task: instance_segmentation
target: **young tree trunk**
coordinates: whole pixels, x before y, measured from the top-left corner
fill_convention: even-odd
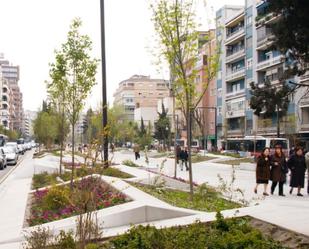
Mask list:
[[[75,160],[74,156],[75,142],[75,128],[73,124],[72,126],[72,161],[71,174],[71,178],[70,187],[71,191],[73,190],[73,186],[74,172],[75,165],[74,160],[75,162],[74,158]]]
[[[63,158],[64,142],[64,110],[62,110],[61,119],[61,135],[60,150],[60,157],[59,172],[60,176],[62,173],[62,164]]]
[[[188,152],[189,174],[190,192],[190,200],[193,201],[194,190],[193,189],[193,179],[192,168],[191,151],[192,133],[192,111],[190,105],[189,96],[187,93],[187,102],[186,106],[187,112],[187,142]]]

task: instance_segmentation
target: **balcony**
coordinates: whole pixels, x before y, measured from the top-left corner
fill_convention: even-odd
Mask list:
[[[236,41],[240,40],[241,37],[242,39],[245,35],[245,32],[244,27],[240,27],[238,30],[232,33],[228,34],[226,38],[225,45],[227,45],[235,42]]]
[[[227,135],[230,136],[243,136],[244,133],[244,129],[234,129],[232,130],[227,130]]]
[[[239,97],[244,95],[245,93],[245,89],[242,90],[228,93],[226,93],[225,98],[228,99]]]
[[[280,56],[278,56],[262,61],[257,64],[257,71],[263,70],[269,67],[279,64],[283,62],[283,58],[280,54]]]
[[[245,51],[244,47],[242,47],[240,48],[236,51],[230,54],[227,54],[226,57],[226,63],[230,63],[236,60],[245,56]]]
[[[271,46],[273,44],[275,37],[272,33],[270,33],[265,36],[261,38],[257,39],[257,46],[256,50],[265,50]]]
[[[275,14],[277,13],[270,12],[272,13],[268,13],[263,15],[258,15],[255,20],[256,22],[256,27],[262,26],[263,25],[270,24],[277,20],[277,19],[280,15]]]
[[[245,110],[243,109],[239,110],[235,110],[229,111],[226,112],[226,117],[227,119],[232,118],[244,117],[245,115]]]
[[[309,130],[309,123],[303,123],[305,124],[300,124],[300,132],[308,132]]]
[[[245,75],[245,68],[243,67],[244,68],[240,68],[240,69],[229,72],[227,72],[226,78],[226,82],[240,79],[244,77]]]

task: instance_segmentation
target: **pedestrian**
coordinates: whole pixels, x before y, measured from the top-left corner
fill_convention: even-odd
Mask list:
[[[281,145],[276,145],[275,148],[275,152],[271,159],[270,163],[271,167],[271,178],[272,182],[271,189],[271,194],[273,194],[275,189],[279,182],[279,196],[285,196],[283,192],[283,188],[284,184],[286,181],[286,174],[288,173],[288,169],[284,153],[283,153]]]
[[[111,147],[111,152],[114,153],[115,147],[116,146],[112,143],[111,142],[110,149]]]
[[[308,179],[307,184],[307,192],[309,196],[309,153],[308,151],[305,155],[305,159],[307,170]]]
[[[264,186],[264,190],[263,194],[264,196],[268,196],[267,189],[268,183],[270,179],[270,149],[267,147],[263,149],[262,154],[258,157],[257,161],[256,170],[256,186],[254,190],[255,194],[257,194],[257,191],[259,184],[263,184]]]
[[[186,169],[187,172],[189,170],[187,162],[188,162],[188,153],[186,147],[183,151],[182,149],[180,153],[180,161],[181,159],[180,167],[182,172],[183,170],[183,165],[185,165]]]
[[[302,147],[298,146],[295,149],[295,153],[290,158],[288,162],[288,168],[290,169],[291,173],[290,185],[291,189],[290,190],[290,194],[294,193],[293,192],[293,188],[297,188],[298,189],[297,196],[303,196],[301,193],[301,188],[304,188],[306,165],[305,156],[303,155],[303,151]]]
[[[181,146],[180,148],[179,144],[177,144],[176,149],[176,162],[178,166],[179,162],[181,150]]]
[[[140,157],[140,148],[138,144],[134,144],[133,149],[133,150],[135,154],[135,160],[138,160]]]

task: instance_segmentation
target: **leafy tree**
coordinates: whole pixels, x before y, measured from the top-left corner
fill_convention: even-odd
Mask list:
[[[64,95],[66,100],[65,110],[68,116],[69,121],[71,125],[72,137],[72,164],[71,187],[72,189],[75,164],[74,166],[75,140],[75,126],[78,120],[83,107],[84,107],[84,102],[88,96],[92,88],[95,84],[95,76],[96,74],[98,61],[96,59],[92,59],[89,54],[92,49],[92,43],[88,35],[81,35],[79,30],[82,24],[81,20],[77,18],[73,20],[68,33],[66,42],[62,46],[61,50],[56,52],[56,66],[58,75],[57,76],[57,80],[63,84]]]
[[[57,113],[58,113],[57,118],[57,126],[59,131],[58,141],[60,145],[60,156],[59,169],[59,173],[62,174],[62,163],[64,147],[64,142],[69,132],[68,118],[66,114],[66,105],[68,104],[66,96],[66,92],[67,82],[63,76],[65,73],[66,67],[65,69],[64,54],[56,52],[55,63],[50,64],[50,70],[49,74],[52,81],[47,83],[47,89],[51,100]],[[43,104],[43,111],[44,109],[44,102]]]
[[[152,136],[152,127],[150,121],[149,123],[147,127],[146,127],[142,117],[140,127],[136,126],[134,127],[135,129],[135,133],[138,135],[132,140],[136,143],[143,149],[147,146],[148,147],[150,146],[153,139]]]
[[[288,85],[284,84],[280,87],[272,85],[270,81],[264,81],[264,85],[265,86],[261,87],[257,84],[251,83],[251,88],[250,92],[252,96],[250,100],[250,107],[254,110],[254,114],[258,116],[262,115],[266,118],[272,117],[276,112],[277,116],[277,137],[280,137],[280,118],[286,115],[288,107],[290,101],[289,97],[291,88]]]
[[[304,74],[308,68],[309,58],[309,0],[268,0],[268,12],[273,13],[279,17],[277,21],[270,25],[275,38],[274,43],[273,42],[275,48],[280,50],[283,54],[287,54],[287,60],[289,68],[286,73],[288,78],[291,76]]]
[[[37,116],[37,117],[34,121],[34,122],[33,126],[35,139],[41,144],[45,144],[46,148],[50,148],[57,136],[57,126],[55,126],[56,120],[55,115],[49,113],[45,111],[40,111]]]
[[[193,181],[191,155],[191,146],[192,137],[191,133],[192,117],[192,113],[197,106],[208,87],[210,81],[215,77],[219,63],[219,52],[214,53],[216,55],[208,56],[207,63],[205,70],[207,80],[204,85],[202,90],[198,92],[195,82],[197,75],[195,68],[197,62],[198,46],[198,42],[201,37],[197,31],[197,27],[195,19],[193,0],[156,0],[151,6],[153,13],[153,20],[156,32],[158,36],[160,46],[159,51],[159,56],[163,58],[169,65],[173,81],[173,92],[184,115],[187,129],[187,136],[189,168],[189,174],[191,198],[193,200]],[[204,41],[209,40],[209,37],[205,36]]]
[[[158,112],[158,115],[159,117],[156,123],[155,124],[155,130],[154,137],[160,141],[163,141],[164,149],[165,149],[167,143],[166,142],[169,137],[170,137],[171,133],[171,129],[170,120],[168,116],[168,111],[165,107],[163,103],[162,104],[162,113]]]

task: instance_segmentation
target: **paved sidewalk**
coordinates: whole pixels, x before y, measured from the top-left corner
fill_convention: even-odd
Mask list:
[[[248,208],[248,213],[252,216],[285,228],[297,232],[307,235],[309,235],[309,198],[304,188],[303,191],[304,197],[298,197],[294,195],[289,195],[288,191],[289,189],[288,185],[284,186],[286,197],[279,197],[276,189],[275,195],[263,198],[262,193],[262,185],[259,191],[259,195],[255,195],[253,191],[255,184],[255,171],[241,170],[236,168],[235,173],[236,179],[234,183],[235,188],[239,188],[244,191],[244,196],[246,200],[251,201],[251,207]],[[218,176],[219,174],[225,181],[230,182],[232,174],[232,166],[207,161],[205,162],[197,163],[193,165],[193,181],[199,184],[206,183],[217,188],[220,184]],[[133,152],[115,152],[115,162],[120,163],[124,160],[129,159],[140,165],[142,165],[151,169],[157,169],[161,165],[163,160],[166,160],[162,169],[161,172],[169,176],[174,176],[174,159],[156,158],[149,158],[149,164],[146,164],[145,159],[143,156],[137,161],[135,162]],[[188,173],[177,168],[177,176],[186,180],[190,179]],[[255,206],[256,202],[260,205]]]

